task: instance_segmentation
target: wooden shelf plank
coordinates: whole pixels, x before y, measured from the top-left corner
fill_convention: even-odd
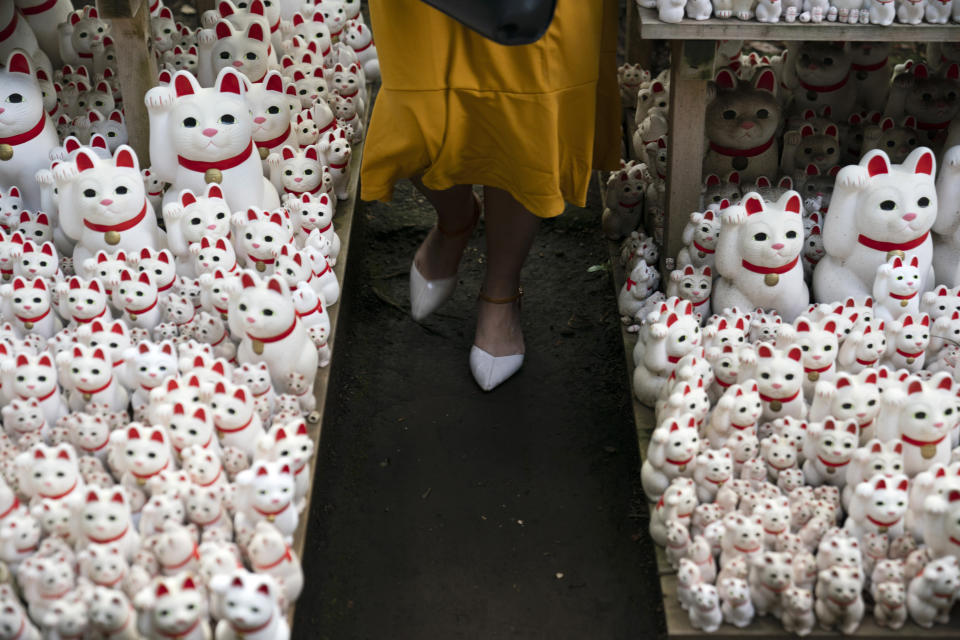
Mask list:
[[[941,25],[923,24],[915,26],[896,23],[889,26],[869,25],[851,25],[825,21],[818,24],[797,22],[793,23],[780,22],[773,24],[762,23],[754,20],[744,21],[735,18],[727,19],[712,18],[701,21],[685,19],[680,23],[669,23],[659,20],[656,10],[637,6],[639,28],[642,39],[688,40],[765,40],[788,41],[856,41],[927,42],[960,40],[960,25],[954,24]]]
[[[308,433],[314,444],[314,451],[309,470],[308,492],[304,510],[301,514],[294,536],[293,548],[302,562],[304,549],[311,518],[312,494],[317,467],[322,429],[327,401],[340,312],[345,284],[345,277],[358,194],[360,170],[365,141],[352,148],[348,188],[349,198],[337,204],[336,214],[333,220],[335,230],[341,241],[341,247],[334,270],[341,288],[341,299],[334,305],[327,308],[330,322],[330,331],[328,343],[331,351],[331,364],[318,370],[314,387],[316,402],[315,410],[321,419],[315,424],[307,424]],[[373,87],[368,85],[367,111],[364,115],[364,126],[366,130],[373,101]],[[292,629],[295,606],[290,606],[287,617]],[[304,595],[308,592],[306,581]],[[298,637],[294,632],[290,637]]]

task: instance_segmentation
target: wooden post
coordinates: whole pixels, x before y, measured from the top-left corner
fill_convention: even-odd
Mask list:
[[[678,41],[671,41],[670,120],[669,124],[665,227],[664,232],[663,271],[665,275],[673,266],[673,259],[682,246],[682,233],[690,212],[698,210],[701,190],[701,170],[704,154],[704,122],[707,92],[707,83],[712,67],[715,48],[715,41]]]
[[[148,46],[149,34],[149,3],[143,0],[98,0],[98,10],[102,18],[111,20],[111,37],[114,41],[117,54],[117,74],[123,101],[123,108],[130,146],[135,150],[141,164],[145,167],[149,165],[149,117],[144,101],[145,93],[156,84],[157,72],[156,62]]]

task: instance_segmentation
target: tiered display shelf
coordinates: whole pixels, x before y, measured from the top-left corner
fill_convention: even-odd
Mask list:
[[[827,22],[817,24],[796,22],[768,24],[752,21],[710,19],[703,21],[685,20],[680,23],[666,23],[658,19],[656,10],[636,6],[636,21],[642,40],[671,40],[670,120],[668,137],[667,208],[664,256],[675,256],[682,245],[681,236],[690,212],[698,210],[702,179],[700,167],[704,156],[704,119],[707,102],[707,82],[714,77],[715,42],[722,40],[832,41],[870,41],[923,43],[949,41],[960,41],[960,25],[905,25],[896,23],[887,27],[868,25],[849,25]]]

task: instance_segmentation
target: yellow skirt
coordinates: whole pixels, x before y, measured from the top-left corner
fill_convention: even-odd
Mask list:
[[[555,18],[543,38],[530,45],[507,47],[488,40],[419,0],[370,0],[371,18],[383,76],[365,143],[361,177],[361,197],[366,200],[390,200],[396,180],[419,176],[430,189],[441,190],[460,184],[479,184],[504,189],[535,215],[549,217],[561,214],[566,200],[584,207],[591,169],[617,169],[620,155],[620,106],[616,75],[617,0],[558,0]]]

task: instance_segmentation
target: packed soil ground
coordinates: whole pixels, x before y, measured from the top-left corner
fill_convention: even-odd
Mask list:
[[[327,410],[323,426],[304,562],[307,584],[296,610],[295,637],[338,639],[516,638],[597,639],[650,638],[661,626],[659,586],[639,483],[638,455],[614,294],[608,271],[588,268],[608,262],[607,247],[599,231],[600,202],[596,192],[586,209],[571,207],[563,216],[544,222],[523,274],[527,361],[519,374],[491,394],[480,391],[470,376],[466,358],[472,342],[475,300],[484,266],[482,224],[465,255],[455,296],[436,314],[420,325],[408,317],[408,270],[413,253],[434,221],[433,209],[405,182],[390,203],[358,204]]]

